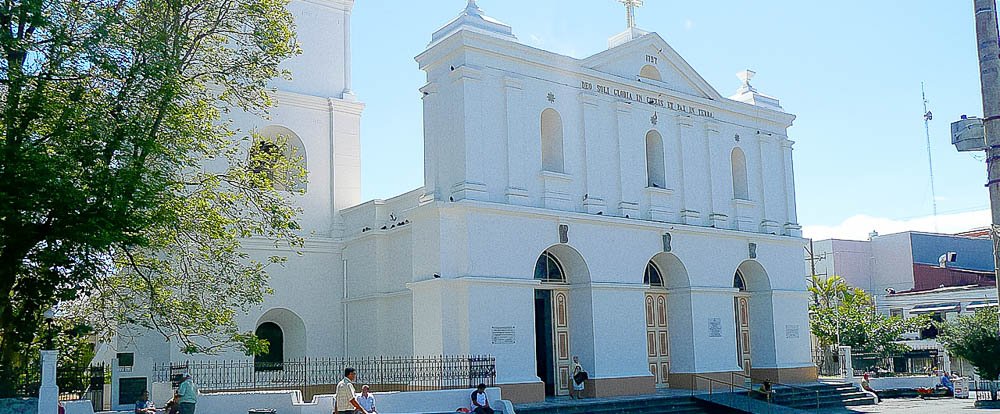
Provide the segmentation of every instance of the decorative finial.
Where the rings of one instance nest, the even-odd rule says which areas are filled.
[[[617,0],[626,6],[626,10],[627,24],[627,28],[631,29],[636,27],[635,20],[635,15],[634,11],[635,7],[643,6],[643,0]]]
[[[468,3],[466,8],[466,12],[469,14],[480,14],[481,12],[476,2],[476,0],[468,0]]]
[[[737,92],[737,94],[752,93],[756,91],[750,83],[750,82],[756,73],[753,70],[748,69],[739,72],[735,75],[741,80],[742,83]]]
[[[743,86],[747,88],[752,88],[750,81],[755,75],[757,73],[749,69],[745,69],[747,70],[737,73],[737,77],[743,82]]]

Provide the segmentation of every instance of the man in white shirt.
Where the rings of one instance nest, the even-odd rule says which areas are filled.
[[[356,397],[356,399],[359,405],[370,414],[377,414],[375,406],[375,399],[374,395],[369,393],[370,389],[368,385],[363,385],[361,395]]]
[[[366,410],[358,404],[355,395],[355,391],[353,382],[357,375],[355,368],[345,368],[344,373],[344,379],[337,384],[333,412],[336,414],[353,414],[356,412],[363,414],[369,414]]]
[[[487,387],[482,383],[478,385],[476,390],[471,394],[472,412],[476,414],[494,414],[494,410],[490,406],[488,397],[485,391]]]

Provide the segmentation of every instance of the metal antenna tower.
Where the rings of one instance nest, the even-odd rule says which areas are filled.
[[[926,141],[928,160],[928,164],[930,176],[930,181],[935,232],[938,232],[937,214],[938,216],[937,205],[932,158],[931,140],[929,130],[929,121],[933,119],[932,112],[928,108],[928,100],[927,100],[924,88],[924,83],[921,81],[921,91],[923,103]]]

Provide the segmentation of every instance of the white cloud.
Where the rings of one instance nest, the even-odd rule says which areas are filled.
[[[694,28],[695,27],[695,23],[693,20],[687,19],[684,23],[684,27],[686,30],[690,30]]]
[[[976,228],[988,226],[992,220],[989,209],[969,212],[939,215],[936,219],[932,216],[901,220],[868,216],[862,214],[849,217],[839,224],[833,226],[815,225],[803,225],[803,237],[823,240],[832,238],[854,240],[866,240],[873,229],[880,234],[889,234],[907,231],[916,231],[935,232],[935,223],[939,233],[956,233]]]

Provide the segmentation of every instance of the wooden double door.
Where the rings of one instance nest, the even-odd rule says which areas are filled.
[[[646,292],[645,300],[646,339],[647,343],[648,360],[650,372],[655,378],[657,387],[667,387],[669,383],[670,362],[669,357],[669,338],[667,318],[666,293],[662,291],[655,290]]]
[[[568,306],[569,295],[567,290],[557,289],[537,289],[535,293],[535,317],[536,367],[538,376],[545,384],[546,395],[568,395],[571,386],[572,376],[572,356],[570,348],[570,336]]]
[[[749,376],[751,368],[751,346],[750,331],[749,308],[749,296],[741,295],[735,298],[735,315],[737,331],[737,343],[738,361],[745,375]]]

